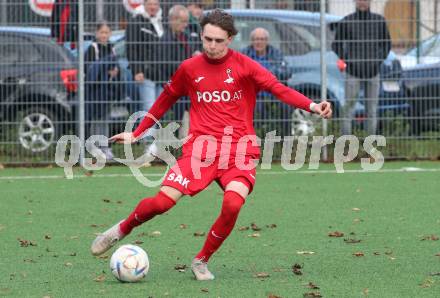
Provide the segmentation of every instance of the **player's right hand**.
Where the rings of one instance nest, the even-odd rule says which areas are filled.
[[[114,142],[120,144],[131,144],[136,142],[138,138],[134,137],[133,133],[129,132],[122,132],[124,133],[120,133],[113,136],[109,139],[110,142]]]

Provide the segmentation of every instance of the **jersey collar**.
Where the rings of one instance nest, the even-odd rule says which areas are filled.
[[[214,59],[210,58],[205,54],[207,53],[203,53],[203,56],[206,61],[211,64],[220,64],[224,62],[233,54],[233,50],[229,49],[228,50],[227,54],[223,57],[219,59]]]

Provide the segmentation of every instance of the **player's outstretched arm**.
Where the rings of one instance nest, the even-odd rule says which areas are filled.
[[[319,115],[323,118],[327,119],[331,118],[332,114],[332,109],[331,104],[327,101],[323,101],[319,103],[313,103],[310,107],[311,111]]]
[[[132,132],[122,132],[111,137],[109,140],[111,142],[122,144],[131,144],[136,142],[137,140],[137,139]]]

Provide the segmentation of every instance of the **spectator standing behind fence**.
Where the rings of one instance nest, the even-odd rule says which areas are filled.
[[[159,42],[164,33],[162,18],[162,11],[158,0],[146,0],[143,5],[138,6],[133,17],[129,20],[126,32],[126,51],[129,65],[139,89],[140,104],[139,109],[144,111],[148,111],[154,103],[160,92],[160,86],[157,82],[159,77],[156,53]],[[154,155],[157,148],[153,145],[146,148],[146,153]]]
[[[109,127],[111,103],[119,99],[119,90],[121,86],[114,82],[119,80],[119,71],[116,56],[113,45],[109,41],[111,30],[109,26],[106,22],[100,22],[96,28],[96,38],[86,51],[84,59],[85,63],[85,80],[86,86],[85,90],[86,108],[86,120],[90,121],[89,132],[90,135],[99,135],[110,136],[110,131]],[[113,154],[111,148],[105,147],[101,149],[107,160],[113,159]]]
[[[186,6],[190,14],[189,21],[189,23],[186,29],[187,32],[189,37],[199,39],[201,44],[200,36],[201,30],[200,22],[203,15],[203,7],[201,2],[197,1],[189,1]]]
[[[187,31],[190,15],[189,11],[185,6],[179,5],[173,5],[168,12],[168,25],[162,38],[158,50],[157,60],[160,67],[160,81],[165,82],[172,76],[179,66],[184,60],[201,53],[200,50],[200,35],[192,37],[188,35]],[[180,100],[177,104],[173,106],[173,120],[181,121],[185,111],[189,109],[189,100],[185,98]]]
[[[134,79],[138,83],[141,103],[141,109],[148,111],[153,104],[157,96],[156,91],[156,84],[157,76],[155,64],[156,62],[155,52],[160,39],[164,33],[162,21],[162,11],[158,0],[146,0],[143,5],[138,6],[133,17],[129,20],[126,32],[126,50],[129,63]]]
[[[337,24],[335,37],[332,48],[341,60],[337,62],[339,69],[346,72],[345,91],[345,95],[346,101],[342,109],[342,134],[352,134],[352,120],[356,102],[359,95],[360,88],[363,87],[365,100],[365,104],[367,115],[367,131],[370,136],[376,134],[377,122],[377,108],[379,89],[380,77],[379,73],[381,65],[388,55],[391,48],[391,40],[385,19],[381,15],[370,12],[370,0],[355,0],[356,10],[357,11],[345,17]]]
[[[248,56],[259,63],[275,75],[277,79],[284,83],[291,77],[292,72],[287,66],[283,54],[280,50],[269,44],[270,38],[269,32],[265,29],[260,27],[254,29],[250,34],[250,38],[251,44],[247,47],[242,49],[242,53]],[[275,100],[272,94],[262,91],[257,96],[257,104],[255,112],[255,125],[257,129],[263,127],[264,121],[270,124],[269,126],[273,124],[265,120],[278,119],[281,121],[281,126],[277,132],[284,136],[285,135],[290,135],[290,120],[293,109],[287,105],[280,104],[279,100]],[[274,127],[267,127],[264,132],[259,132],[263,134],[268,131],[276,128]]]

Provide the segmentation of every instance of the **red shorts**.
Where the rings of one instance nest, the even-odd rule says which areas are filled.
[[[255,184],[256,171],[256,167],[253,165],[251,156],[246,156],[243,163],[246,168],[236,166],[235,158],[230,158],[228,164],[219,165],[219,157],[217,157],[211,162],[203,166],[202,161],[189,155],[181,157],[173,167],[169,170],[161,186],[169,186],[174,188],[186,195],[194,196],[195,195],[206,188],[212,181],[216,181],[223,190],[224,190],[230,181],[238,181],[248,185],[249,187],[249,194],[251,193]]]

